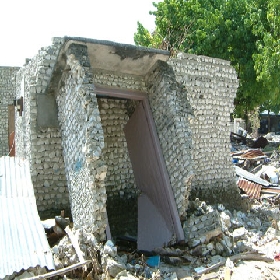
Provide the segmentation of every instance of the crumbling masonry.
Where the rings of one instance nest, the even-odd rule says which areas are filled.
[[[88,39],[64,37],[66,38],[54,38],[51,46],[41,49],[36,56],[20,69],[1,68],[0,90],[1,100],[1,141],[2,155],[6,155],[8,150],[6,106],[12,102],[15,95],[18,100],[22,95],[24,102],[23,115],[16,114],[16,156],[28,158],[30,162],[32,178],[39,212],[42,217],[70,207],[74,223],[87,228],[103,241],[106,237],[105,232],[108,219],[113,235],[137,234],[137,199],[139,195],[123,129],[141,101],[136,99],[119,97],[122,92],[147,98],[151,111],[178,214],[181,220],[185,219],[189,196],[193,199],[198,197],[212,203],[222,203],[228,206],[241,207],[242,202],[235,180],[235,175],[230,156],[230,140],[229,136],[230,114],[233,110],[233,103],[238,85],[236,72],[229,62],[213,58],[180,53],[176,58],[169,58],[169,52]],[[11,81],[17,71],[16,86],[7,81]],[[125,219],[127,225],[125,230],[121,222]],[[117,92],[117,97],[109,95],[113,92]]]

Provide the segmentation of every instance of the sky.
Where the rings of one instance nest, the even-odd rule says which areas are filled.
[[[159,0],[0,0],[0,66],[23,66],[26,58],[33,58],[41,48],[51,45],[51,38],[68,36],[73,37],[82,37],[101,40],[107,40],[127,44],[134,44],[133,36],[137,29],[137,21],[141,22],[149,31],[153,31],[155,27],[155,16],[149,15],[149,11],[154,11],[155,9],[151,2],[159,2]]]

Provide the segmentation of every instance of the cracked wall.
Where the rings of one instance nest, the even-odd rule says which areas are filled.
[[[122,126],[129,117],[129,104],[123,105],[124,101],[109,100],[103,101],[96,96],[95,85],[126,90],[136,90],[147,94],[179,215],[184,218],[188,205],[189,196],[223,203],[237,205],[240,198],[238,189],[234,183],[234,171],[230,161],[229,118],[238,84],[235,71],[226,61],[198,56],[182,54],[165,62],[159,60],[146,75],[134,75],[94,68],[89,61],[87,46],[81,42],[69,44],[63,54],[64,38],[54,38],[52,46],[41,49],[31,61],[18,72],[16,97],[24,96],[24,115],[16,118],[16,155],[29,159],[38,208],[40,215],[49,215],[54,209],[69,208],[70,201],[73,218],[77,225],[86,227],[101,239],[105,239],[106,218],[106,205],[112,196],[126,196],[135,197],[136,193],[125,146],[109,148],[110,127],[115,124]],[[120,154],[123,152],[122,162],[123,168],[112,167],[117,157],[110,160],[110,154]],[[112,186],[115,177],[128,182],[129,188],[120,181]],[[124,142],[123,137],[118,131],[118,139]],[[117,107],[109,113],[104,111]]]

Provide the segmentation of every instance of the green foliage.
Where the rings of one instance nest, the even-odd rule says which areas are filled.
[[[169,50],[173,56],[180,51],[230,60],[236,70],[240,83],[235,102],[235,114],[242,117],[255,108],[262,105],[276,108],[280,108],[280,96],[279,92],[280,82],[280,0],[183,0],[164,0],[158,3],[152,3],[157,10],[149,13],[155,17],[156,29],[150,34],[139,22],[135,38],[135,44],[150,47],[154,47]]]
[[[256,0],[254,11],[252,16],[253,32],[261,38],[256,43],[258,52],[253,55],[253,59],[255,63],[255,67],[257,74],[257,80],[262,82],[265,86],[269,93],[269,98],[272,104],[279,107],[280,101],[279,86],[280,88],[280,3],[278,0],[264,1]]]
[[[140,22],[137,22],[137,28],[138,32],[134,34],[134,41],[136,45],[137,45],[154,48],[162,49],[162,40],[160,36],[155,31],[152,35]]]
[[[149,31],[145,28],[144,27],[140,22],[137,22],[137,28],[138,32],[134,34],[134,41],[136,45],[140,45],[150,47],[152,44],[152,36]]]

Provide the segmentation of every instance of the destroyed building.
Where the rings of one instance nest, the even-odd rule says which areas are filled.
[[[181,53],[175,58],[165,51],[84,38],[53,38],[51,46],[43,48],[21,68],[1,67],[0,93],[1,97],[1,153],[6,156],[15,145],[15,155],[29,160],[36,201],[40,216],[46,218],[63,209],[71,213],[75,225],[85,227],[101,240],[122,235],[138,236],[138,248],[149,249],[153,246],[161,246],[172,240],[179,241],[185,239],[181,223],[185,218],[189,199],[199,198],[211,203],[222,203],[229,207],[242,208],[242,202],[236,182],[230,154],[230,115],[238,86],[237,74],[231,64],[224,60]],[[8,116],[8,106],[15,104],[15,140],[9,140],[8,124],[12,122]]]

